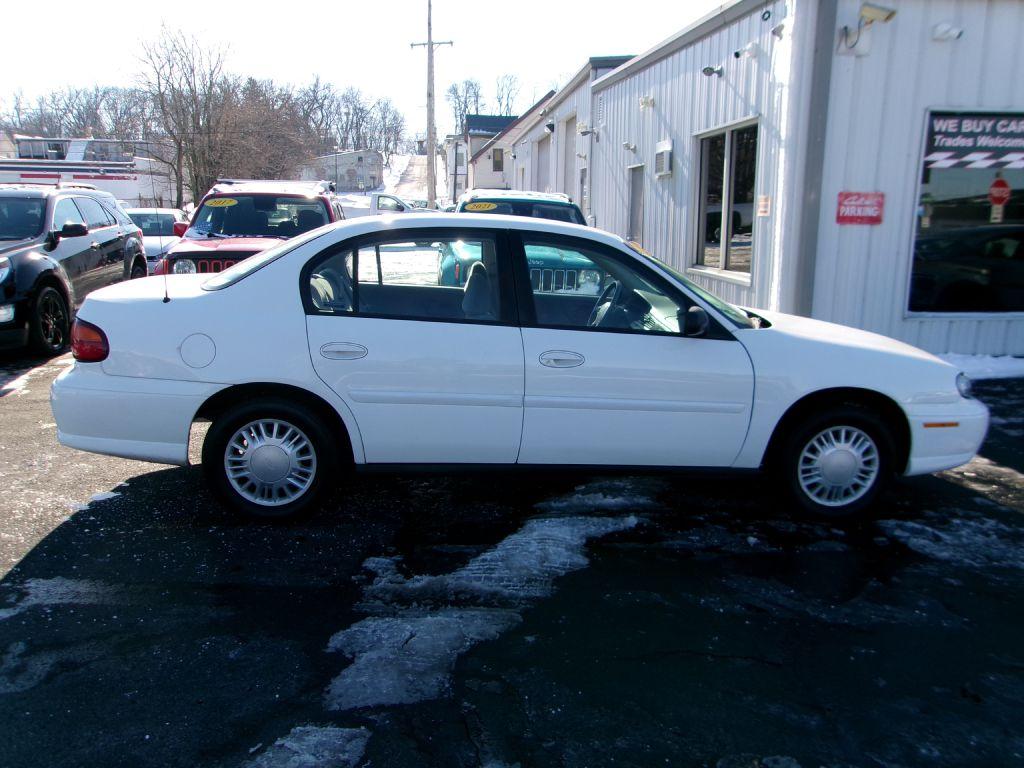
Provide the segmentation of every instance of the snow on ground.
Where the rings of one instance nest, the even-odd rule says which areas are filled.
[[[383,182],[384,192],[393,193],[398,185],[402,176],[410,162],[412,155],[392,155],[390,167],[385,166],[383,176]]]
[[[363,728],[351,728],[302,726],[295,728],[286,736],[279,739],[256,758],[246,763],[246,768],[354,768],[362,757],[371,732]]]
[[[57,577],[46,579],[28,579],[19,587],[24,593],[22,598],[9,607],[0,609],[0,622],[33,607],[46,607],[63,604],[100,605],[110,605],[122,602],[122,598],[112,586],[96,581]]]
[[[587,483],[576,487],[573,493],[537,504],[536,508],[549,512],[574,512],[600,510],[611,511],[655,506],[651,495],[662,489],[664,484],[656,481],[650,481],[640,487],[637,480],[611,479]]]
[[[639,522],[633,514],[613,517],[582,516],[537,518],[526,522],[521,529],[449,574],[402,576],[397,558],[369,558],[363,565],[374,574],[374,581],[364,589],[362,609],[372,615],[333,635],[326,650],[343,652],[353,661],[334,679],[325,693],[326,706],[334,711],[412,703],[442,697],[449,691],[451,671],[458,657],[480,642],[497,637],[520,621],[520,611],[531,602],[551,594],[556,578],[587,566],[585,548],[589,540],[634,527]],[[606,497],[582,486],[576,502],[585,506],[587,497]],[[650,503],[645,496],[613,508],[644,506]],[[592,508],[607,508],[598,502]]]
[[[923,522],[908,520],[882,520],[878,525],[888,535],[918,553],[936,559],[971,568],[997,567],[1024,569],[1024,531],[987,517],[961,517],[948,519],[931,516]]]
[[[1024,377],[1024,357],[976,355],[971,355],[948,353],[938,356],[943,360],[957,367],[971,378],[975,380]]]

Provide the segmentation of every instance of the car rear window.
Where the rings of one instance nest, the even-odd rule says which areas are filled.
[[[326,205],[321,199],[293,196],[265,194],[239,194],[220,195],[205,199],[193,221],[192,228],[199,233],[214,237],[267,237],[290,238],[329,223],[330,219]]]

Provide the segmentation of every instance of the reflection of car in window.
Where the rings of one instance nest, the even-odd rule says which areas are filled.
[[[909,310],[917,312],[999,312],[1024,310],[1024,225],[991,225],[980,227],[949,228],[919,235],[915,243]]]

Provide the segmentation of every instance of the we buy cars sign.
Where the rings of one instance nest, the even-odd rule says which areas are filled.
[[[879,192],[839,192],[836,219],[838,225],[877,225],[882,223],[883,219],[885,195]]]

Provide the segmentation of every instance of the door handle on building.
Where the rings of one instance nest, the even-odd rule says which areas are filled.
[[[585,358],[581,354],[569,351],[555,350],[543,352],[539,357],[539,362],[545,366],[555,368],[569,368],[581,366],[585,362]]]
[[[320,351],[321,356],[328,359],[341,360],[351,360],[363,358],[368,354],[368,349],[361,345],[355,343],[343,342],[336,342],[332,343],[327,343],[321,346]]]

